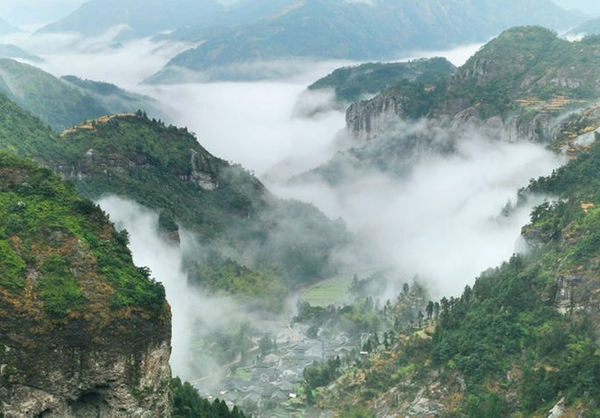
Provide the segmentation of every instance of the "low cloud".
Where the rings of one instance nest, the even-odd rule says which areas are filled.
[[[393,266],[401,278],[417,276],[430,285],[431,292],[436,296],[457,295],[466,284],[471,284],[479,273],[488,268],[498,265],[519,249],[520,228],[527,223],[530,211],[536,202],[529,202],[529,206],[520,208],[507,217],[501,215],[503,209],[509,201],[515,202],[518,189],[528,183],[529,179],[548,174],[562,163],[560,159],[541,145],[493,141],[475,131],[462,138],[457,138],[456,153],[449,156],[431,154],[420,159],[406,178],[374,170],[358,172],[349,183],[334,187],[320,181],[270,185],[279,195],[312,202],[332,217],[341,217],[371,252],[375,266]]]
[[[158,215],[151,211],[131,201],[115,196],[105,196],[97,202],[119,229],[127,229],[130,237],[130,247],[135,265],[150,267],[153,277],[164,284],[167,298],[172,308],[172,349],[171,363],[174,374],[186,379],[196,379],[200,376],[211,376],[213,380],[218,381],[217,361],[209,357],[207,353],[194,352],[193,342],[214,330],[225,328],[241,321],[244,315],[233,301],[225,297],[207,296],[189,285],[187,274],[182,270],[183,248],[191,243],[194,239],[189,233],[182,233],[182,247],[176,246],[162,238],[158,230]]]

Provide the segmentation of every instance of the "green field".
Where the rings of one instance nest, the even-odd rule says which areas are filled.
[[[306,289],[301,298],[313,306],[327,306],[331,304],[339,304],[351,301],[352,297],[349,290],[352,283],[353,275],[349,275],[345,276],[337,276],[333,278],[322,281]]]
[[[385,266],[379,268],[370,268],[355,272],[344,273],[322,281],[304,289],[301,293],[301,299],[313,306],[318,306],[325,307],[331,305],[338,305],[352,303],[355,297],[350,290],[355,274],[361,280],[378,275],[384,274],[388,270]]]

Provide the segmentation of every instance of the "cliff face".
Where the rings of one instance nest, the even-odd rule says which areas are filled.
[[[32,318],[30,314],[19,307],[10,306],[3,300],[0,306],[2,321],[0,328],[0,369],[0,398],[2,402],[0,409],[6,418],[45,417],[168,417],[171,413],[169,356],[170,352],[168,320],[157,326],[138,314],[116,319],[104,325],[102,330],[89,330],[90,323],[84,320],[74,320],[52,325]]]
[[[77,196],[72,188],[59,180],[49,171],[0,152],[0,265],[3,273],[0,279],[0,415],[7,418],[36,417],[167,417],[171,416],[170,357],[170,312],[162,286],[150,279],[147,270],[134,267],[127,245],[127,234],[117,232],[102,211],[90,202]]]
[[[554,140],[558,131],[558,116],[568,111],[584,107],[594,102],[600,91],[600,79],[593,69],[597,63],[600,44],[594,39],[570,43],[557,37],[554,33],[541,28],[525,27],[509,30],[485,46],[450,77],[445,85],[431,86],[415,86],[411,89],[388,89],[372,99],[356,103],[349,108],[346,115],[347,129],[351,135],[361,141],[375,139],[382,136],[395,122],[425,118],[438,120],[450,127],[463,126],[485,130],[502,131],[504,140],[519,141],[548,142]]]

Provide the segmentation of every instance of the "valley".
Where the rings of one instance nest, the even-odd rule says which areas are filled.
[[[289,417],[490,416],[597,416],[600,372],[598,195],[600,142],[600,37],[574,37],[569,28],[593,33],[595,21],[545,0],[498,3],[486,0],[467,7],[453,0],[447,4],[396,5],[384,0],[370,2],[260,0],[229,4],[175,0],[179,7],[128,0],[103,9],[98,0],[90,0],[55,23],[22,30],[0,22],[0,310],[0,418],[117,416],[214,417]],[[323,27],[324,10],[336,17],[336,25]],[[545,10],[531,19],[529,10]]]

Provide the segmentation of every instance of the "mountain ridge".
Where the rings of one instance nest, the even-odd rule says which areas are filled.
[[[370,3],[358,2],[312,0],[295,3],[288,1],[288,8],[281,7],[282,12],[244,26],[202,37],[205,42],[195,48],[184,52],[173,58],[163,69],[146,81],[153,83],[164,83],[200,79],[236,79],[236,70],[239,77],[260,78],[260,74],[252,71],[253,65],[286,59],[303,59],[308,61],[317,59],[388,60],[419,50],[447,48],[468,43],[484,41],[502,30],[519,24],[536,23],[559,27],[578,20],[549,1],[542,0],[505,2],[500,8],[496,2],[488,1],[467,8],[459,1],[443,2],[428,0],[427,4],[416,5],[380,0]]]

